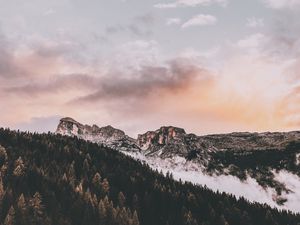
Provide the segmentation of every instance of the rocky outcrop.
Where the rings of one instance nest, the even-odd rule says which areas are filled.
[[[187,134],[184,129],[171,126],[165,126],[155,131],[149,131],[143,134],[138,135],[138,139],[134,139],[128,136],[121,130],[114,128],[111,126],[99,127],[96,125],[84,125],[71,118],[67,117],[61,119],[56,132],[63,135],[74,136],[87,140],[112,147],[119,150],[128,151],[140,151],[147,156],[158,156],[162,158],[171,157],[175,155],[187,158],[193,158],[198,157],[207,158],[210,152],[229,150],[238,151],[243,150],[247,151],[272,149],[277,150],[284,149],[287,145],[293,141],[300,140],[300,132],[296,131],[291,132],[257,133],[241,132],[243,133],[218,134],[214,135],[198,136],[194,134]]]
[[[63,135],[71,136],[75,136],[86,140],[100,144],[113,148],[117,150],[128,151],[139,151],[140,149],[136,144],[136,140],[127,136],[123,131],[115,128],[111,126],[99,127],[96,125],[88,126],[90,125],[84,125],[71,118],[67,117],[61,119],[57,128],[56,133]]]
[[[158,155],[162,157],[166,157],[170,156],[174,154],[182,156],[186,155],[188,153],[188,149],[185,143],[185,139],[186,133],[183,129],[175,127],[162,127],[155,131],[146,132],[145,134],[138,135],[137,144],[138,142],[139,147],[143,150],[146,155]]]

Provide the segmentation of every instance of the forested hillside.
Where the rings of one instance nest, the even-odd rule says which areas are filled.
[[[8,130],[0,129],[0,165],[1,169],[0,188],[0,224],[7,225],[17,224],[24,225],[30,224],[43,225],[53,224],[66,225],[139,225],[239,225],[295,225],[300,224],[300,215],[291,214],[285,211],[281,212],[266,205],[250,203],[243,199],[238,200],[232,196],[222,193],[214,193],[206,188],[175,181],[170,174],[166,177],[156,171],[152,171],[149,167],[114,150],[78,139],[59,135],[22,133]]]

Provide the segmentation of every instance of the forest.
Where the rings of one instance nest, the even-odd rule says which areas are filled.
[[[171,172],[164,176],[161,172],[152,170],[146,165],[112,149],[76,138],[49,133],[41,134],[16,131],[0,128],[0,225],[7,225],[58,225],[214,225],[300,225],[300,215],[272,208],[265,204],[252,203],[243,198],[237,199],[231,195],[212,191],[207,188],[190,183],[173,180]],[[229,160],[227,156],[222,156],[223,159]]]

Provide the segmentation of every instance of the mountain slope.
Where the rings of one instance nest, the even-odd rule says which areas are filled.
[[[237,133],[214,135],[198,136],[194,134],[187,134],[184,129],[173,127],[162,127],[155,131],[149,131],[144,134],[140,134],[137,139],[130,138],[123,133],[123,138],[115,139],[112,141],[106,141],[102,136],[109,136],[105,133],[101,133],[89,132],[82,134],[77,127],[85,127],[89,125],[82,125],[72,119],[66,119],[62,119],[57,129],[57,133],[70,135],[111,147],[146,163],[154,169],[162,170],[165,173],[169,172],[173,173],[175,178],[193,182],[198,184],[205,185],[214,190],[225,191],[229,193],[244,197],[252,201],[256,201],[283,209],[288,209],[296,212],[300,212],[300,191],[298,191],[300,186],[300,132],[296,131],[292,132],[260,133]],[[240,188],[234,189],[221,183],[235,182]],[[64,123],[65,120],[70,121],[68,127]],[[290,180],[283,179],[290,176]]]
[[[0,163],[1,171],[0,194],[0,223],[9,224],[92,224],[153,225],[212,224],[217,225],[234,224],[271,225],[277,224],[288,225],[296,225],[300,220],[300,215],[295,215],[285,212],[280,212],[265,205],[250,203],[243,199],[237,200],[232,196],[213,192],[207,189],[187,183],[184,184],[173,180],[169,175],[165,177],[158,173],[151,170],[145,165],[111,149],[78,139],[59,135],[21,133],[0,129]]]

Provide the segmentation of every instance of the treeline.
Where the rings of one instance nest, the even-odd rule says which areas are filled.
[[[295,225],[300,224],[300,215],[296,215],[289,212],[272,209],[268,206],[255,203],[250,203],[244,199],[238,200],[233,196],[222,193],[215,193],[205,187],[174,181],[171,174],[165,177],[157,171],[153,171],[147,166],[111,149],[81,140],[52,134],[36,134],[12,131],[5,129],[0,129],[0,166],[1,170],[0,181],[0,225],[25,225],[29,224],[44,225],[137,225],[237,225]]]

